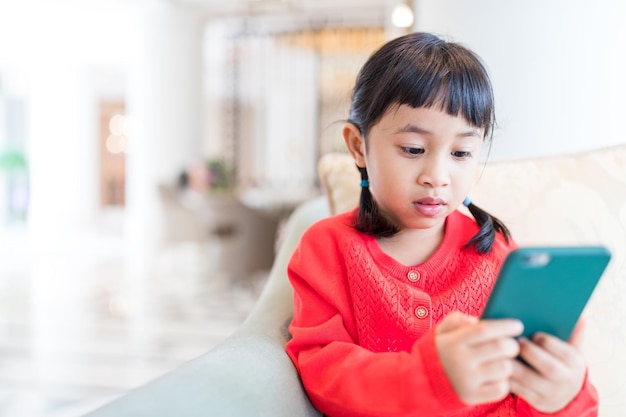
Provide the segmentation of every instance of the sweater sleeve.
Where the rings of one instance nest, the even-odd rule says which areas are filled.
[[[554,413],[543,413],[536,410],[522,398],[517,397],[517,408],[519,416],[524,417],[597,417],[599,410],[599,400],[597,391],[589,379],[587,374],[582,388],[578,395],[564,408]]]
[[[289,277],[294,290],[294,317],[290,326],[292,338],[287,345],[286,350],[296,367],[312,403],[323,413],[332,416],[433,416],[461,411],[468,407],[460,400],[451,386],[439,361],[432,329],[417,341],[409,352],[372,352],[358,345],[351,312],[350,298],[342,278],[340,262],[330,242],[324,242],[324,236],[315,235],[308,242],[306,233],[289,266]]]

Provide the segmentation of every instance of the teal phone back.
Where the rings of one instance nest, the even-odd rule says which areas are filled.
[[[506,258],[483,314],[482,318],[517,318],[523,322],[525,328],[523,336],[528,337],[539,331],[554,335],[563,340],[567,341],[610,259],[610,252],[603,246],[586,246],[582,247],[527,247],[514,250]]]

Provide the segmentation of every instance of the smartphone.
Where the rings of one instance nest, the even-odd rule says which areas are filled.
[[[484,319],[516,318],[524,323],[524,336],[530,338],[534,333],[541,331],[555,336],[567,342],[576,324],[604,271],[611,257],[609,250],[602,246],[578,246],[576,247],[521,247],[510,252],[503,264],[496,282],[482,315]]]

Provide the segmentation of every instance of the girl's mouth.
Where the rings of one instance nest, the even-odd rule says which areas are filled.
[[[446,205],[445,201],[441,199],[435,198],[425,198],[414,202],[413,205],[418,212],[424,216],[429,217],[433,217],[441,213],[445,209]]]

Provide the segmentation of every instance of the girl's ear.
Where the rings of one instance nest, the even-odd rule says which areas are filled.
[[[361,168],[366,168],[365,157],[365,142],[363,137],[361,133],[357,127],[351,123],[345,123],[343,130],[343,135],[344,141],[349,152],[353,158],[357,166]]]

